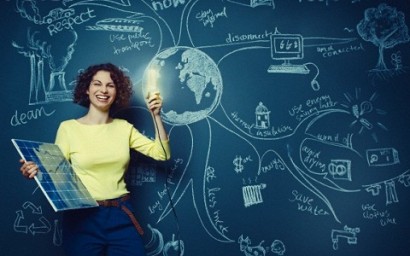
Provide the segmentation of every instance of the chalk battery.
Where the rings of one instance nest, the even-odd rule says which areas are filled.
[[[400,163],[398,152],[396,149],[392,148],[378,148],[376,149],[369,149],[366,151],[367,159],[369,166],[387,166],[396,164]]]

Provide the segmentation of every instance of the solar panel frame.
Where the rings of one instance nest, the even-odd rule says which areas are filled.
[[[90,208],[99,206],[98,205],[97,201],[93,198],[79,178],[75,173],[69,161],[64,156],[57,144],[48,143],[28,140],[14,139],[10,139],[21,157],[26,161],[33,161],[38,167],[38,172],[34,178],[36,182],[52,207],[55,212],[68,210]]]

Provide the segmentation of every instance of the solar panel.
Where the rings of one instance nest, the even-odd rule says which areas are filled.
[[[40,142],[26,140],[12,139],[12,142],[23,159],[27,161],[31,161],[37,164],[39,169],[37,174],[34,178],[54,210],[55,212],[74,209],[95,207],[98,206],[96,200],[92,198],[89,192],[75,173],[69,162],[64,156],[59,147],[55,144]]]

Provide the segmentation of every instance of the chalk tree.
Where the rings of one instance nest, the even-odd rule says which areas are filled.
[[[407,26],[405,23],[405,15],[400,11],[383,3],[376,8],[370,8],[365,10],[364,17],[357,25],[357,30],[362,39],[370,42],[378,47],[379,57],[375,69],[381,71],[388,70],[384,60],[384,49],[393,48],[398,44],[408,42],[410,39]]]

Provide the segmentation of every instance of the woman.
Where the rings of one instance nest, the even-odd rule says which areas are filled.
[[[63,121],[58,128],[55,142],[61,149],[66,158],[70,161],[74,170],[100,206],[95,208],[68,211],[64,212],[63,221],[63,246],[67,255],[79,256],[106,255],[145,255],[141,236],[143,232],[141,227],[132,212],[129,200],[129,192],[126,187],[124,175],[130,161],[129,148],[133,149],[156,160],[167,160],[170,156],[168,137],[162,122],[160,114],[162,105],[162,100],[158,92],[151,94],[147,100],[147,106],[151,113],[156,131],[155,140],[151,140],[140,133],[127,121],[112,117],[115,111],[128,105],[132,91],[132,86],[129,78],[115,65],[109,63],[91,66],[79,74],[74,92],[74,102],[89,108],[88,112],[81,118]],[[32,162],[25,162],[21,160],[22,165],[20,169],[24,177],[33,178],[37,173],[37,166]]]

